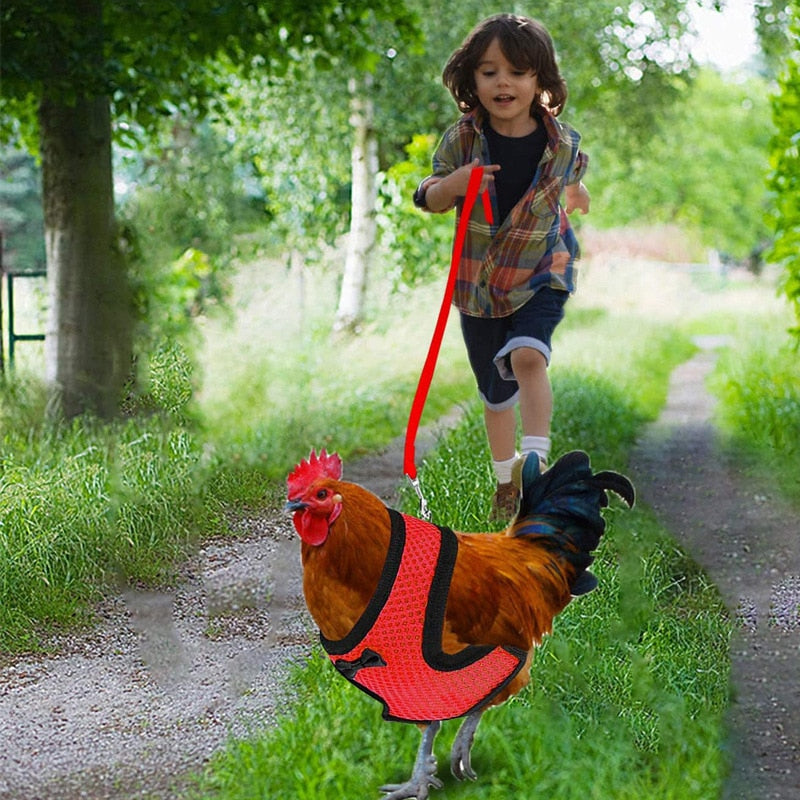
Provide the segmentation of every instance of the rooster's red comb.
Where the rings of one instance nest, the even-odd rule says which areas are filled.
[[[323,448],[318,455],[312,450],[307,460],[302,460],[287,478],[288,495],[290,499],[303,493],[307,487],[317,479],[325,477],[339,480],[342,475],[342,461],[338,454],[334,453],[329,456]]]

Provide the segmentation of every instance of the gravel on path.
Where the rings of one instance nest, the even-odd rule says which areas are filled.
[[[289,517],[280,510],[266,510],[250,517],[239,515],[230,520],[236,536],[207,542],[183,567],[175,587],[158,590],[132,587],[109,599],[98,609],[99,623],[89,631],[59,636],[48,643],[53,656],[20,657],[0,663],[0,800],[173,800],[182,796],[187,781],[229,738],[272,724],[287,698],[289,665],[305,660],[317,635],[303,598],[299,543]],[[344,477],[369,488],[390,504],[396,504],[398,489],[403,480],[403,438],[399,438],[383,451],[346,464]],[[435,444],[440,431],[460,417],[457,409],[434,425],[420,430],[417,439],[418,459]]]

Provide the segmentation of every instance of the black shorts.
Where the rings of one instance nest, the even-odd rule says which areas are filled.
[[[486,406],[492,410],[501,411],[516,404],[519,388],[511,368],[510,355],[513,350],[523,347],[529,347],[542,353],[549,365],[551,353],[551,339],[553,331],[564,316],[564,306],[569,296],[567,291],[544,287],[537,291],[527,303],[509,316],[495,318],[477,317],[461,314],[461,326],[469,360],[477,381],[479,393]]]

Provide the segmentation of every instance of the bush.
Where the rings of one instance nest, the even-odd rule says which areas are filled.
[[[431,160],[436,144],[435,136],[416,135],[405,148],[408,158],[391,166],[383,176],[380,186],[380,206],[377,218],[381,234],[382,245],[387,249],[392,266],[391,275],[395,285],[416,286],[448,271],[455,228],[454,214],[431,214],[420,211],[413,204],[413,193],[422,179],[430,174]]]
[[[775,207],[772,214],[777,234],[774,248],[768,256],[786,267],[784,290],[793,306],[797,324],[791,331],[800,342],[800,259],[798,255],[800,243],[800,205],[797,200],[800,189],[800,151],[798,137],[800,126],[800,104],[797,99],[800,88],[800,55],[796,46],[797,38],[800,33],[800,7],[796,2],[789,5],[791,23],[790,34],[794,37],[795,47],[786,60],[785,69],[779,80],[779,91],[773,100],[773,120],[776,132],[771,144],[771,162],[772,170],[769,183],[773,193]]]

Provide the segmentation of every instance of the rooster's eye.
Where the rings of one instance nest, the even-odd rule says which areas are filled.
[[[317,499],[321,500],[325,499],[328,495],[328,490],[326,489],[322,489],[317,492]]]

